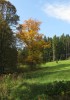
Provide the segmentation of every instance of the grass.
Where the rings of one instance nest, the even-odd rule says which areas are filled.
[[[32,82],[35,83],[46,83],[55,81],[66,80],[70,80],[70,61],[68,60],[64,60],[66,61],[60,61],[57,63],[55,62],[51,62],[50,64],[50,62],[43,65],[42,65],[41,69],[33,72],[28,73],[27,75],[28,77],[27,78],[27,82],[32,83]]]
[[[58,63],[54,62],[51,62],[44,64],[41,65],[41,68],[36,71],[25,72],[18,75],[16,74],[10,75],[12,74],[1,76],[0,77],[0,100],[47,100],[45,99],[46,97],[46,93],[45,95],[46,87],[47,83],[55,81],[60,81],[64,80],[65,81],[69,81],[70,79],[70,60],[65,60],[63,61],[58,61]]]

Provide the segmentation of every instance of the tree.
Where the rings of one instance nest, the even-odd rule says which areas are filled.
[[[50,61],[52,61],[53,54],[52,51],[52,38],[47,37],[49,38],[47,38],[45,35],[44,40],[45,42],[49,42],[51,46],[49,47],[51,48],[45,48],[43,51],[43,61],[44,63]]]
[[[17,62],[17,54],[16,43],[16,39],[14,35],[14,32],[10,29],[14,29],[14,25],[15,26],[15,28],[18,23],[19,17],[16,13],[16,9],[14,5],[12,5],[12,3],[6,0],[0,0],[0,67],[1,71],[3,71],[4,73],[5,69],[9,69],[7,70],[11,69],[11,70],[16,68]]]
[[[61,54],[60,55],[61,57],[59,58],[64,59],[66,59],[66,38],[64,34],[64,32],[60,37],[60,41],[61,45],[59,46],[61,46],[60,50]]]
[[[66,36],[66,59],[70,57],[70,37],[68,33]]]
[[[53,49],[53,61],[57,60],[56,59],[56,44],[57,46],[56,42],[57,38],[56,40],[56,34],[53,38],[53,43],[52,41]]]
[[[60,41],[60,38],[55,35],[53,38],[52,46],[53,50],[53,61],[58,60],[60,59],[61,51],[61,47],[62,45]]]
[[[13,32],[10,28],[6,21],[4,20],[0,17],[0,70],[1,72],[5,72],[5,70],[12,70],[16,68],[17,62],[17,52],[16,48],[15,37],[14,38]]]
[[[40,27],[41,22],[37,21],[38,20],[28,19],[30,20],[26,20],[25,19],[24,24],[20,25],[19,30],[18,34],[17,32],[17,37],[22,41],[24,45],[26,50],[27,50],[27,55],[24,55],[27,57],[24,57],[23,61],[27,64],[31,66],[32,66],[42,63],[42,50],[45,48],[49,47],[49,43],[44,41],[43,36],[44,35],[39,33]]]
[[[19,20],[19,16],[16,14],[16,10],[15,6],[10,3],[9,1],[5,0],[0,0],[0,14],[2,17],[2,19],[6,20],[7,23],[11,26],[12,25],[16,25],[18,20]]]

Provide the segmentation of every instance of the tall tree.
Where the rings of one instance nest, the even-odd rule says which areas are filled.
[[[15,44],[15,38],[13,34],[13,32],[10,28],[6,21],[4,20],[0,17],[0,71],[3,72],[7,69],[9,70],[10,69],[15,69],[16,68],[17,60],[17,52]]]
[[[64,34],[64,32],[60,37],[60,41],[61,45],[59,46],[61,46],[60,50],[61,54],[60,55],[60,59],[66,59],[66,38]]]
[[[66,36],[66,59],[69,58],[70,54],[70,38],[68,33]]]
[[[52,61],[53,54],[52,51],[52,38],[47,37],[49,38],[47,38],[45,35],[44,40],[45,42],[49,42],[50,44],[50,48],[47,48],[43,49],[43,59],[44,63],[48,61]]]
[[[4,70],[3,71],[3,73],[6,68],[11,69],[9,68],[14,69],[15,69],[17,64],[17,54],[16,43],[16,39],[14,35],[14,32],[10,29],[14,29],[13,25],[14,27],[15,25],[15,28],[18,23],[19,17],[16,13],[17,12],[15,7],[10,1],[4,0],[0,0],[0,69]]]
[[[12,25],[16,25],[19,19],[19,17],[16,13],[16,9],[14,5],[12,5],[12,3],[6,0],[0,0],[0,14],[2,17],[2,19],[6,20],[7,23],[11,26]]]
[[[23,62],[27,62],[25,63],[29,65],[33,65],[33,66],[42,62],[42,52],[43,48],[45,48],[49,46],[49,43],[44,41],[43,36],[44,35],[39,33],[40,27],[41,22],[37,21],[38,20],[28,19],[30,20],[26,20],[25,19],[24,24],[21,25],[19,29],[19,31],[17,35],[17,36],[21,41],[22,39],[22,43],[23,42],[26,49],[27,50],[28,50],[27,56],[25,55],[26,56],[23,60],[25,61]]]
[[[56,44],[57,46],[56,42],[57,38],[56,40],[56,34],[53,38],[52,46],[53,50],[53,61],[57,60],[56,59]]]

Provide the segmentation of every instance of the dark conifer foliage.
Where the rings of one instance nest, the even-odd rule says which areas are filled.
[[[62,60],[69,59],[70,57],[70,35],[69,34],[65,35],[63,34],[59,37],[55,35],[54,37],[50,38],[45,37],[44,40],[46,41],[50,41],[51,45],[51,48],[47,49],[49,50],[44,50],[43,55],[44,62],[45,61],[49,61]]]

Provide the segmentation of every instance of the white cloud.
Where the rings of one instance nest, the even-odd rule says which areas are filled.
[[[59,19],[66,21],[70,23],[70,5],[68,4],[48,4],[44,5],[44,9],[43,7],[44,12],[48,15],[56,18]]]

